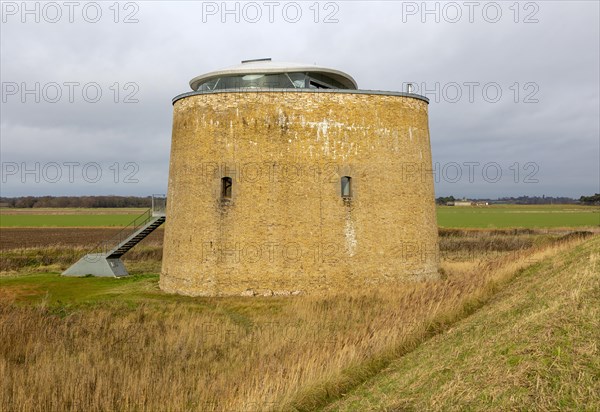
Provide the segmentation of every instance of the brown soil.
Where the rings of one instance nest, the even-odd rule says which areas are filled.
[[[62,245],[91,247],[104,240],[108,240],[120,231],[120,228],[0,228],[0,250],[20,248],[52,246]],[[160,228],[149,235],[143,242],[150,242],[162,245],[164,230]]]

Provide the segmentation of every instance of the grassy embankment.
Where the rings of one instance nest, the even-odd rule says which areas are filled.
[[[597,239],[566,253],[562,253],[524,270],[507,288],[496,295],[485,307],[391,364],[385,371],[346,395],[343,400],[329,406],[326,410],[347,411],[370,410],[408,411],[413,410],[600,410],[600,243]]]

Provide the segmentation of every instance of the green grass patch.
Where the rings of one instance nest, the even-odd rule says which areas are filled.
[[[579,227],[600,227],[600,207],[569,205],[494,205],[477,207],[462,207],[442,206],[437,208],[437,218],[438,226],[444,228],[556,228]],[[141,213],[139,209],[125,210],[115,209],[112,214],[110,210],[94,209],[41,209],[25,213],[17,213],[13,210],[6,212],[0,211],[0,227],[112,227],[126,226]]]
[[[136,275],[120,278],[82,277],[67,277],[51,273],[10,276],[0,278],[0,289],[3,295],[13,296],[17,303],[37,304],[42,303],[53,305],[65,305],[94,304],[110,300],[133,301],[150,298],[163,298],[168,299],[174,296],[162,293],[158,288],[158,274],[152,274]]]
[[[142,303],[151,303],[164,302],[177,302],[190,305],[192,307],[199,306],[215,308],[232,318],[243,318],[258,314],[267,315],[279,312],[282,304],[288,301],[284,298],[259,298],[249,299],[245,297],[211,298],[186,296],[175,294],[165,293],[159,289],[159,274],[155,273],[137,274],[120,278],[87,276],[83,277],[74,277],[62,276],[58,273],[33,273],[0,277],[0,300],[11,300],[20,305],[45,305],[58,308],[72,308],[91,307],[109,304],[136,306]]]
[[[600,227],[600,207],[569,205],[494,205],[477,207],[457,207],[445,206],[437,207],[437,218],[438,226],[444,228],[556,228],[579,227]],[[141,214],[139,209],[125,210],[115,209],[114,213],[100,209],[45,209],[34,211],[30,213],[0,212],[0,227],[116,227],[125,226]]]
[[[0,227],[90,227],[125,226],[132,222],[140,214],[43,214],[0,214]]]
[[[439,227],[448,228],[539,228],[596,227],[600,226],[600,208],[574,205],[496,205],[492,206],[470,207],[442,206],[437,208],[437,221]]]

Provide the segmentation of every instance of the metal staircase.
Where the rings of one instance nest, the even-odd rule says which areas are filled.
[[[107,277],[116,277],[127,276],[128,272],[120,258],[165,222],[166,198],[164,195],[153,195],[152,200],[152,208],[148,210],[139,216],[110,239],[101,242],[92,249],[82,258],[61,274],[68,276],[84,276],[89,275]]]
[[[154,215],[142,228],[133,233],[123,241],[107,253],[107,258],[119,258],[127,252],[137,244],[165,222],[165,216],[154,217]]]

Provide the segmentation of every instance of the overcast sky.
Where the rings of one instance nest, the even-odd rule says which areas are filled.
[[[103,194],[140,195],[166,192],[172,120],[172,97],[189,90],[188,81],[197,75],[239,63],[243,59],[270,57],[274,60],[315,64],[337,68],[352,75],[361,89],[401,91],[407,82],[414,82],[419,92],[430,98],[429,117],[437,196],[495,197],[527,195],[579,196],[600,192],[599,1],[587,1],[487,2],[427,2],[402,2],[398,1],[298,2],[229,2],[225,11],[222,2],[124,2],[115,7],[113,2],[26,2],[2,2],[1,47],[1,73],[2,89],[1,126],[2,196]]]

